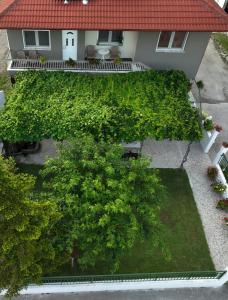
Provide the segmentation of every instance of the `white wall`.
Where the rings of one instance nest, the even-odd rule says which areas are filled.
[[[134,59],[136,47],[136,45],[138,37],[138,32],[132,31],[124,31],[123,34],[123,45],[119,47],[121,54],[122,57],[126,58],[130,58]],[[97,49],[104,48],[110,48],[110,46],[97,45],[98,35],[98,31],[86,31],[85,34],[85,46],[89,45],[93,45],[96,46]]]

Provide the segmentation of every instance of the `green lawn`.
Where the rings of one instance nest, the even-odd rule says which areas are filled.
[[[194,200],[186,172],[179,169],[160,169],[160,175],[163,182],[167,189],[168,197],[161,211],[161,219],[165,227],[164,237],[171,255],[171,259],[169,262],[164,258],[160,249],[154,249],[151,245],[152,237],[148,237],[147,241],[138,241],[135,246],[122,260],[121,266],[118,273],[154,272],[160,272],[171,271],[169,272],[180,271],[215,270],[211,259],[200,219]],[[61,269],[56,275],[70,275],[93,274],[108,274],[108,269],[106,265],[98,262],[96,268],[91,268],[81,273],[77,267],[73,269],[68,265]],[[20,166],[21,170],[36,175],[39,170],[39,166]],[[39,178],[35,189],[40,190],[41,183]]]
[[[228,36],[226,34],[222,33],[215,33],[214,32],[213,37],[216,43],[220,45],[223,49],[223,52],[228,54]]]

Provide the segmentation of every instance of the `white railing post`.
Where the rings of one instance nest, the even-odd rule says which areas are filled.
[[[213,164],[216,164],[214,165],[218,164],[220,159],[222,155],[227,153],[228,149],[228,143],[224,142],[223,142],[222,146],[219,151],[216,155],[213,161]]]
[[[203,139],[202,138],[201,143],[204,153],[208,153],[210,149],[214,143],[217,137],[220,133],[221,132],[215,129],[211,132],[211,135],[207,137],[206,134],[208,134],[206,130],[205,133],[205,135]]]
[[[227,281],[228,283],[228,268],[227,266],[225,270],[226,272],[219,280],[219,286],[221,286],[225,284]]]

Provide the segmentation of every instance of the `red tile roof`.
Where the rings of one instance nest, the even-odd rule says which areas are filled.
[[[0,28],[14,29],[19,28],[42,29],[64,29],[99,30],[139,30],[158,31],[162,30],[175,31],[228,31],[228,15],[212,0],[89,0],[88,5],[83,5],[81,0],[69,0],[68,4],[64,5],[64,0],[0,0]]]

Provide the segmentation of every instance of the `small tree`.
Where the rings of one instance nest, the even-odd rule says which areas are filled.
[[[62,247],[61,251],[70,252],[77,252],[78,263],[81,267],[94,266],[97,261],[105,261],[112,272],[117,269],[121,256],[134,245],[137,238],[143,236],[149,231],[154,233],[154,242],[158,243],[160,238],[158,232],[160,224],[158,214],[160,201],[163,194],[163,188],[156,171],[148,171],[149,162],[145,157],[137,160],[123,160],[121,157],[123,153],[120,145],[102,142],[96,143],[92,137],[83,137],[60,146],[59,156],[48,161],[43,171],[43,176],[47,176],[47,185],[53,197],[57,199],[62,211],[63,217],[58,225],[59,233],[59,240],[57,244]]]
[[[27,174],[18,174],[13,159],[5,160],[0,156],[0,289],[6,289],[7,295],[11,297],[18,294],[19,291],[30,283],[39,281],[43,271],[43,266],[48,270],[55,258],[55,252],[48,237],[50,223],[58,218],[56,211],[56,206],[50,201],[39,200],[32,198],[32,192],[35,182],[35,178]]]

